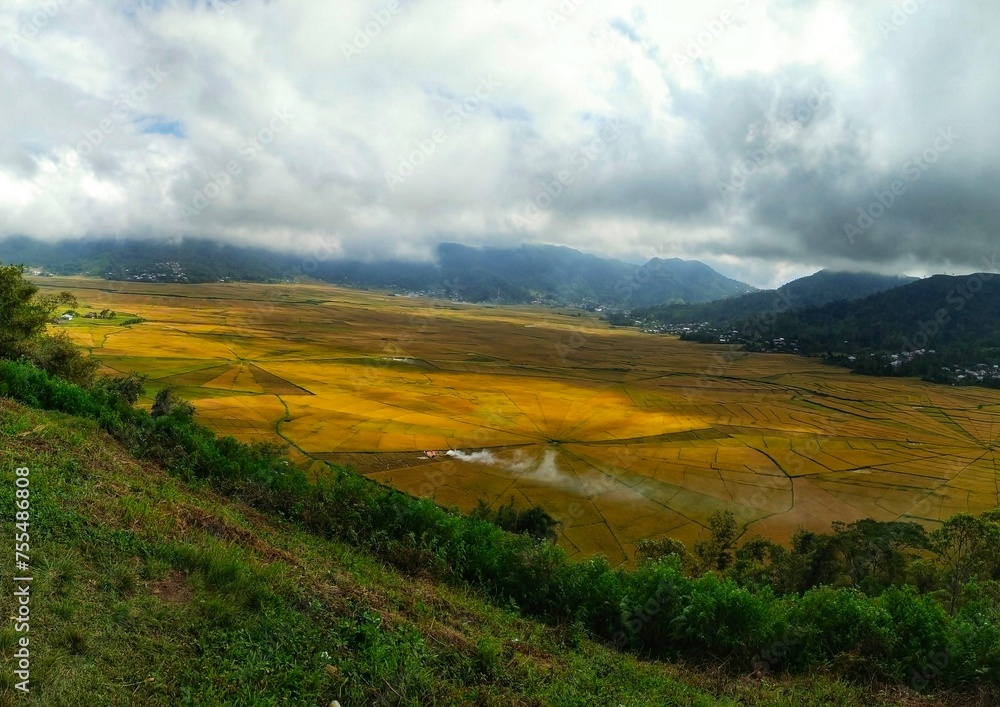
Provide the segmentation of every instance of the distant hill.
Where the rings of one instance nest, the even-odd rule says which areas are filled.
[[[134,280],[158,282],[216,282],[221,280],[268,282],[296,274],[298,259],[275,255],[270,251],[219,244],[211,241],[189,239],[179,242],[111,239],[45,242],[23,237],[11,237],[0,241],[0,262],[37,266],[55,275],[90,275],[112,280]]]
[[[562,303],[582,303],[629,307],[667,302],[704,302],[754,291],[752,286],[725,277],[699,261],[653,259],[640,266],[613,259],[586,254],[567,247],[542,245],[523,245],[518,248],[476,248],[447,242],[438,246],[437,266],[397,262],[381,263],[334,262],[321,264],[316,275],[328,281],[364,287],[399,287],[412,290],[421,290],[469,301],[501,301],[521,303],[539,299]]]
[[[635,278],[638,284],[628,302],[632,306],[649,306],[679,300],[684,303],[694,303],[714,301],[751,295],[757,289],[738,281],[722,276],[701,261],[687,261],[676,258],[664,259],[654,258],[646,263],[637,271]]]
[[[937,275],[853,301],[838,301],[823,306],[780,315],[762,331],[764,336],[781,336],[796,341],[804,352],[904,351],[923,348],[933,349],[957,361],[968,362],[980,355],[995,355],[1000,349],[1000,277],[994,274],[980,273],[966,276]]]
[[[632,318],[640,318],[670,324],[705,322],[719,326],[771,312],[795,311],[821,306],[832,302],[854,300],[912,283],[916,278],[904,276],[889,276],[870,273],[857,273],[822,270],[815,274],[794,280],[774,290],[757,291],[737,297],[700,304],[668,305],[640,308],[632,311]]]
[[[452,243],[439,244],[436,263],[335,261],[305,261],[302,256],[278,254],[260,249],[221,245],[209,241],[188,239],[177,243],[138,241],[95,240],[48,243],[17,237],[0,241],[0,261],[32,265],[60,275],[85,274],[117,280],[160,282],[271,281],[306,276],[348,286],[420,292],[427,295],[476,302],[522,303],[539,300],[559,304],[580,304],[631,307],[670,303],[700,303],[755,291],[752,286],[727,278],[701,262],[676,259],[653,259],[641,266],[615,259],[589,255],[567,247],[527,245],[515,248],[475,248]]]

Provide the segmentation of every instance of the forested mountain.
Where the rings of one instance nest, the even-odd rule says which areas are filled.
[[[676,259],[653,259],[642,265],[587,254],[565,247],[527,245],[515,248],[475,248],[446,242],[438,245],[436,262],[330,260],[219,244],[202,240],[184,240],[176,243],[139,241],[91,240],[50,243],[10,237],[0,243],[0,262],[20,263],[60,275],[83,274],[113,279],[158,282],[271,281],[310,276],[334,283],[363,288],[395,289],[472,302],[524,303],[541,300],[557,304],[583,304],[632,307],[673,302],[704,302],[754,291],[753,287],[723,276],[701,262]]]
[[[977,356],[1000,350],[1000,278],[987,272],[964,276],[937,275],[851,302],[841,300],[819,307],[781,314],[771,324],[760,327],[762,338],[781,336],[797,342],[804,352],[841,352],[878,351],[901,352],[928,349],[967,362]]]
[[[749,293],[742,296],[700,304],[670,304],[651,307],[641,307],[632,311],[632,317],[669,324],[703,322],[718,326],[770,312],[777,313],[820,306],[840,300],[855,300],[913,282],[916,278],[901,276],[889,276],[870,273],[856,273],[821,270],[815,274],[794,280],[774,290],[765,290]]]

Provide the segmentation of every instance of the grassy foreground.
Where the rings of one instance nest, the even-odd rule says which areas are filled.
[[[30,697],[16,692],[12,673],[15,634],[10,623],[0,631],[0,704],[204,704],[377,705],[483,704],[778,705],[989,704],[987,696],[919,700],[902,689],[879,693],[818,675],[792,680],[644,661],[591,642],[575,626],[547,626],[488,603],[474,594],[404,575],[343,544],[318,538],[279,518],[262,514],[195,483],[187,484],[152,465],[135,460],[93,421],[23,408],[0,397],[0,509],[6,538],[13,534],[13,469],[27,465],[31,470],[33,595],[31,632],[32,666]],[[0,585],[1,610],[13,611],[13,585],[6,571]],[[1,560],[9,568],[13,560],[12,542]]]

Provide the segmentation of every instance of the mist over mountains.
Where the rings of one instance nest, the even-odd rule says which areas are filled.
[[[25,264],[37,274],[96,276],[112,281],[155,283],[276,282],[311,278],[347,287],[380,290],[474,303],[523,304],[531,303],[601,309],[612,324],[678,332],[696,340],[740,342],[755,350],[767,350],[779,337],[798,353],[855,354],[933,347],[953,363],[993,359],[1000,348],[1000,289],[989,274],[953,277],[939,275],[929,278],[824,270],[789,282],[774,290],[761,290],[724,276],[700,261],[656,257],[640,265],[584,253],[564,246],[472,247],[450,242],[437,245],[435,262],[337,260],[221,244],[209,240],[187,239],[175,243],[137,240],[83,240],[52,243],[21,237],[0,240],[0,262]],[[965,293],[967,280],[977,287],[975,295]]]
[[[59,275],[85,274],[112,280],[158,282],[275,281],[306,276],[350,287],[397,290],[471,302],[578,304],[630,308],[666,303],[700,303],[754,292],[756,288],[724,276],[699,261],[654,258],[641,265],[583,253],[564,246],[525,245],[515,248],[477,248],[446,242],[436,247],[437,262],[328,260],[312,256],[284,255],[261,249],[238,247],[201,240],[185,240],[178,243],[104,240],[50,243],[19,237],[0,241],[0,261],[25,264]]]

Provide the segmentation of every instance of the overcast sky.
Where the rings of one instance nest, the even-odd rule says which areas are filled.
[[[338,256],[427,258],[440,240],[477,244],[555,243],[635,261],[672,256],[701,259],[736,278],[769,287],[826,266],[921,274],[985,270],[994,259],[1000,218],[1000,7],[992,0],[638,2],[435,0],[216,0],[3,0],[0,16],[0,235],[21,234],[44,238],[196,236]]]

